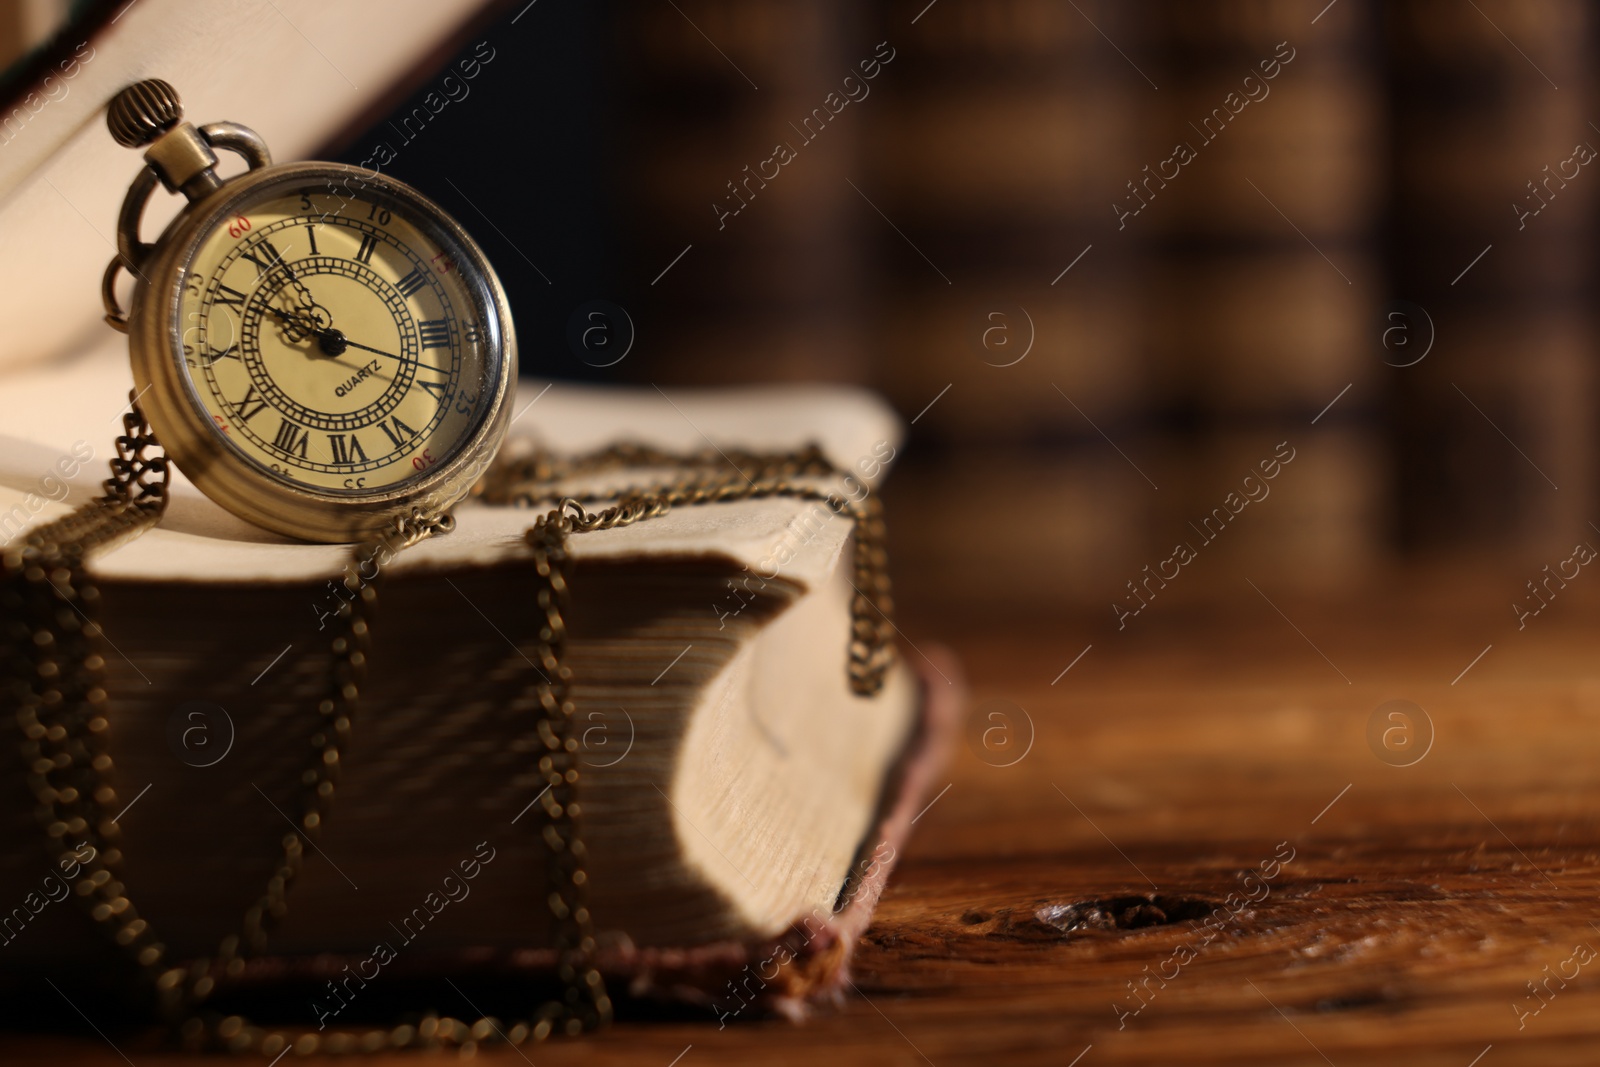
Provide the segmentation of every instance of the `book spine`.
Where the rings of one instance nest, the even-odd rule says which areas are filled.
[[[1188,536],[1210,516],[1229,532],[1201,540],[1213,562],[1195,569],[1210,580],[1243,589],[1243,577],[1280,587],[1341,588],[1368,571],[1381,552],[1387,473],[1381,460],[1375,301],[1382,271],[1376,241],[1382,139],[1373,4],[1354,0],[1321,12],[1290,2],[1205,5],[1159,0],[1146,7],[1161,91],[1146,98],[1142,166],[1122,204],[1152,266],[1146,289],[1152,312],[1142,317],[1156,390],[1148,401],[1164,418],[1171,490],[1164,483],[1157,528]],[[1261,464],[1282,465],[1285,452],[1297,458],[1269,482]]]
[[[1116,233],[1107,204],[1138,138],[1138,99],[1154,90],[1102,37],[1102,30],[1139,58],[1138,12],[1108,0],[1083,0],[1075,7],[1047,0],[940,3],[895,0],[880,6],[881,32],[900,52],[872,123],[853,208],[883,280],[872,315],[873,346],[880,362],[877,382],[913,426],[907,461],[888,486],[893,529],[917,531],[895,543],[896,559],[914,573],[981,550],[981,566],[942,569],[941,594],[982,605],[999,586],[1048,603],[1093,601],[1104,573],[1134,558],[1154,489],[1116,448],[1148,467],[1143,434],[1146,380],[1137,343],[1142,296],[1134,270],[1136,245]],[[996,521],[992,507],[1001,504],[1014,521]]]
[[[1580,309],[1592,303],[1596,197],[1600,192],[1600,135],[1584,105],[1594,90],[1592,8],[1574,0],[1527,3],[1487,0],[1459,8],[1430,0],[1406,0],[1387,6],[1387,62],[1393,109],[1389,140],[1393,293],[1427,310],[1439,337],[1430,359],[1393,372],[1393,442],[1399,459],[1397,496],[1404,542],[1414,550],[1547,549],[1585,531],[1595,503],[1594,318]]]
[[[865,113],[879,104],[877,89],[893,66],[870,45],[856,47],[857,8],[840,0],[684,0],[677,4],[626,2],[615,18],[626,162],[616,170],[627,217],[621,227],[630,260],[644,266],[631,285],[641,343],[628,368],[635,379],[705,383],[797,379],[863,380],[867,375],[860,325],[865,286],[851,226],[855,195],[846,180],[856,173]]]

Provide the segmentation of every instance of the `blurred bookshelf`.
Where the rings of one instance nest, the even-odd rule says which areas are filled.
[[[487,71],[481,93],[497,102],[441,117],[438,152],[416,153],[404,174],[469,219],[479,210],[502,222],[486,243],[510,276],[529,374],[674,386],[841,379],[882,391],[911,427],[887,494],[894,559],[908,577],[901,596],[912,613],[1082,610],[1107,621],[1130,580],[1186,543],[1202,550],[1169,597],[1252,596],[1244,579],[1287,593],[1345,595],[1439,558],[1528,560],[1577,538],[1594,508],[1593,179],[1572,172],[1575,144],[1600,142],[1588,114],[1597,46],[1594,15],[1574,0],[1306,4],[1300,0],[936,0],[681,0],[673,5],[630,0],[603,9],[511,6],[484,34],[513,58]],[[596,298],[626,311],[633,345],[615,365],[573,348],[571,317]],[[489,165],[466,185],[457,162],[483,145],[511,105],[529,113],[530,137],[491,144]],[[1229,518],[1226,535],[1206,537],[1205,516],[1268,490]],[[1264,488],[1259,469],[1285,446],[1296,457]]]

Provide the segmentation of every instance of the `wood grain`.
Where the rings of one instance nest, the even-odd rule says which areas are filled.
[[[1013,619],[982,634],[956,634],[981,716],[1010,700],[1034,725],[1033,745],[1013,767],[979,742],[959,748],[945,791],[927,811],[856,958],[854,995],[799,1026],[780,1020],[716,1020],[640,1009],[595,1039],[478,1054],[485,1063],[703,1065],[716,1063],[871,1064],[1409,1064],[1445,1067],[1592,1064],[1600,1041],[1600,957],[1579,965],[1574,946],[1600,946],[1600,685],[1595,600],[1578,590],[1518,632],[1501,602],[1517,581],[1486,578],[1467,586],[1409,586],[1337,605],[1265,600],[1247,588],[1226,603],[1176,604],[1122,633],[1084,623]],[[1414,700],[1432,718],[1434,742],[1418,763],[1393,767],[1368,746],[1368,718],[1389,699]],[[122,1058],[70,1012],[58,1036],[6,1035],[0,1049],[20,1063],[122,1063]],[[157,1051],[142,1034],[116,1034],[117,1045],[137,1065],[196,1062]],[[918,647],[949,636],[932,614],[905,623]]]

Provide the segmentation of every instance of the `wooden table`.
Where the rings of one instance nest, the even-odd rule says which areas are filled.
[[[931,613],[905,621],[918,647],[949,638],[964,657],[978,714],[1020,707],[1035,730],[1021,759],[999,733],[960,748],[856,958],[856,995],[798,1027],[783,1021],[624,1020],[596,1039],[481,1053],[492,1064],[899,1064],[1384,1064],[1450,1067],[1593,1064],[1600,1054],[1600,837],[1600,616],[1580,589],[1519,631],[1504,604],[1520,582],[1483,579],[1468,590],[1401,584],[1335,605],[1254,596],[1152,611],[1121,633],[1098,623],[1006,617],[982,634],[954,634]],[[123,1063],[85,1026],[82,1038],[3,1037],[0,1060],[43,1063]],[[1369,719],[1389,699],[1414,701],[1433,725],[1382,718],[1369,744]],[[196,1062],[133,1045],[122,1048],[136,1065]]]

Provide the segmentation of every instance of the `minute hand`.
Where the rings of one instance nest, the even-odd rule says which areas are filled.
[[[402,363],[410,363],[419,368],[431,370],[440,373],[449,374],[446,369],[422,362],[417,358],[410,358],[398,355],[350,341],[346,337],[345,344],[349,347],[356,348],[379,355],[394,359]]]
[[[345,338],[345,342],[347,346],[364,350],[365,351],[395,359],[404,362],[418,363],[416,359],[398,355],[361,344]]]

